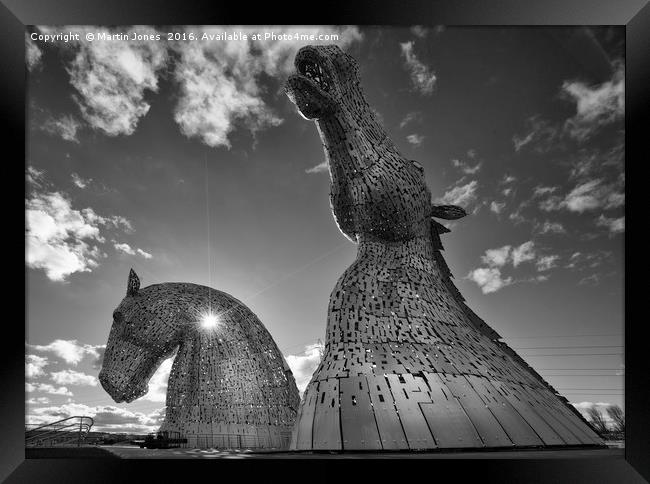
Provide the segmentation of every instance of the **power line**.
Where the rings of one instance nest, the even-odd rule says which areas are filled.
[[[582,394],[582,393],[590,395],[600,395],[598,394],[607,395],[623,395],[624,393],[621,389],[620,391],[614,390],[601,390],[595,389],[597,390],[584,389],[586,390],[579,389],[575,390],[567,389],[555,389],[561,392],[569,394]],[[594,392],[600,392],[598,393],[592,393]]]
[[[626,375],[606,374],[591,374],[587,375],[583,374],[544,374],[545,377],[564,377],[568,376],[583,377],[615,377],[624,376]]]
[[[622,368],[540,368],[536,370],[539,371],[543,371],[570,370],[584,370],[588,371],[603,370],[622,370]]]
[[[515,336],[503,337],[500,339],[528,339],[549,338],[553,338],[576,337],[603,337],[620,336],[624,335],[620,333],[615,333],[613,334],[591,334],[569,335],[560,335],[538,336]]]
[[[601,391],[599,390],[608,391],[623,391],[623,389],[621,388],[586,388],[566,387],[558,387],[555,389],[561,390],[565,390],[596,391]]]
[[[561,356],[559,357],[570,356],[622,356],[622,353],[564,353],[566,354],[558,353],[552,354],[527,354],[521,356],[531,357],[535,357],[539,356],[544,357],[554,356],[556,357]]]
[[[597,393],[583,392],[585,393],[579,392],[562,392],[568,395],[574,395],[595,396],[601,396],[599,395],[608,396],[621,396],[624,394],[622,393],[602,393],[604,392]]]
[[[550,346],[528,347],[512,347],[512,349],[564,349],[587,348],[623,348],[623,345],[576,345],[574,346]]]

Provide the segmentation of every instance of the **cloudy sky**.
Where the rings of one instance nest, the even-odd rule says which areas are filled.
[[[124,296],[129,268],[134,267],[144,285],[165,282],[207,283],[244,301],[266,325],[293,369],[302,391],[319,359],[319,340],[324,339],[328,297],[337,279],[355,258],[356,248],[336,228],[328,203],[329,179],[316,126],[300,117],[281,89],[297,49],[308,43],[337,43],[359,60],[366,95],[404,156],[418,161],[425,169],[429,186],[437,202],[463,205],[471,215],[452,224],[443,239],[446,259],[468,304],[554,386],[581,409],[593,403],[623,405],[624,78],[624,31],[619,28],[436,28],[323,27],[173,28],[177,32],[213,35],[211,41],[167,41],[164,28],[39,27],[28,31],[40,34],[79,33],[81,41],[27,41],[28,124],[26,265],[28,269],[27,421],[45,422],[71,415],[94,415],[97,430],[147,431],[159,425],[171,359],[163,364],[150,383],[150,394],[131,404],[115,404],[96,381],[111,322],[111,313]],[[161,35],[160,41],[83,40],[87,33],[125,34]],[[282,40],[282,34],[337,35],[321,41]],[[249,34],[247,40],[218,40],[226,31]],[[255,33],[274,33],[273,40],[253,40]]]

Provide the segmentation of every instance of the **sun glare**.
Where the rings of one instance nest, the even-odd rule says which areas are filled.
[[[219,322],[218,318],[214,313],[209,312],[202,315],[200,322],[202,328],[207,329],[214,329],[218,326]]]

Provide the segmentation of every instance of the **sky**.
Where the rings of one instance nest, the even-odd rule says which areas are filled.
[[[324,336],[329,295],[339,276],[355,260],[356,248],[336,227],[329,205],[329,175],[315,124],[302,118],[282,90],[297,50],[308,43],[337,43],[358,60],[365,95],[403,155],[422,164],[435,202],[462,205],[470,215],[446,225],[452,230],[443,236],[444,256],[468,305],[532,366],[579,409],[616,404],[623,407],[624,170],[624,30],[617,27],[587,28],[353,27],[65,27],[29,27],[26,37],[28,98],[26,223],[27,316],[26,365],[26,414],[28,423],[45,423],[72,415],[93,415],[96,431],[151,432],[160,424],[171,359],[164,362],[151,380],[149,394],[129,404],[115,403],[96,381],[114,310],[124,296],[130,267],[138,273],[143,286],[166,282],[193,282],[225,291],[244,302],[271,332],[303,390],[317,365]],[[78,32],[79,40],[55,35]],[[181,40],[166,40],[170,30]]]

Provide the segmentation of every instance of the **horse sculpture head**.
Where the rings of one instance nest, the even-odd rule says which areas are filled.
[[[373,240],[389,242],[404,241],[426,234],[430,226],[428,219],[432,217],[454,219],[465,216],[464,210],[459,207],[431,205],[431,193],[426,184],[423,167],[418,163],[403,157],[384,129],[376,114],[367,101],[360,82],[359,67],[355,59],[335,45],[321,46],[305,46],[298,51],[295,58],[296,73],[288,78],[285,91],[303,117],[315,121],[322,139],[331,179],[330,200],[335,219],[341,231],[352,241]]]
[[[254,313],[240,301],[224,292],[197,284],[177,282],[156,284],[141,288],[138,276],[131,270],[128,280],[126,296],[115,310],[99,379],[103,387],[116,402],[130,402],[148,393],[148,382],[162,361],[175,354],[168,381],[164,419],[160,430],[184,433],[193,446],[230,445],[217,439],[230,434],[255,433],[258,439],[250,445],[268,448],[287,446],[286,435],[293,425],[299,401],[299,394],[291,371],[271,335]]]
[[[286,93],[306,119],[317,119],[334,114],[341,109],[350,110],[354,107],[348,104],[355,99],[350,94],[359,88],[358,65],[353,57],[345,53],[335,44],[325,46],[305,46],[298,51],[294,61],[297,73],[290,76],[285,87]]]
[[[179,345],[183,326],[182,318],[174,317],[173,308],[167,304],[166,299],[160,297],[158,286],[150,286],[140,290],[140,281],[136,273],[131,269],[128,280],[126,297],[120,303],[113,313],[113,321],[99,377],[102,386],[116,402],[130,402],[146,394],[148,390],[148,382],[162,361],[171,355]]]

